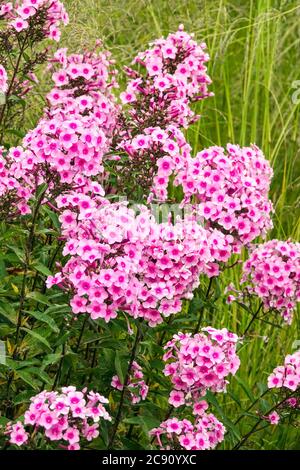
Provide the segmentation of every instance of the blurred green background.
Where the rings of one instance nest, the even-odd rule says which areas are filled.
[[[188,138],[195,151],[214,144],[225,145],[228,141],[244,145],[255,143],[260,146],[273,166],[274,174],[271,196],[275,205],[274,230],[268,237],[299,240],[300,230],[300,199],[299,104],[293,102],[292,96],[297,89],[296,81],[300,79],[300,2],[291,0],[281,1],[260,0],[256,1],[178,0],[64,0],[70,15],[70,25],[64,30],[60,47],[67,47],[73,52],[92,47],[98,37],[112,53],[120,72],[120,86],[124,86],[125,81],[121,65],[129,64],[138,51],[146,48],[149,41],[175,30],[181,22],[187,31],[194,32],[197,41],[206,41],[210,55],[209,73],[213,81],[211,89],[216,95],[197,106],[202,119],[188,130]],[[227,395],[222,398],[223,404],[230,418],[234,421],[240,407],[246,408],[260,392],[260,383],[265,384],[268,375],[277,364],[283,363],[284,356],[292,351],[292,343],[299,338],[299,309],[292,326],[279,328],[263,323],[256,323],[256,330],[245,343],[240,354],[242,365],[237,378],[232,380]],[[300,448],[298,430],[287,426],[273,426],[254,435],[250,444],[255,448],[271,449],[287,448]],[[211,324],[216,327],[224,326],[240,332],[250,320],[246,312],[233,306],[229,307],[219,298],[213,310],[204,314],[204,324]],[[34,100],[31,116],[31,125],[35,122],[43,105],[42,94]],[[239,274],[238,268],[233,275],[231,269],[222,277],[221,289],[233,279],[238,284]],[[243,423],[240,428],[243,434],[249,428]],[[36,105],[39,99],[42,106]]]

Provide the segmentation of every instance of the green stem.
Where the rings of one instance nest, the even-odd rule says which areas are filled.
[[[267,389],[244,411],[244,413],[248,413],[257,403],[257,402],[265,396],[270,390],[271,389]],[[243,418],[245,415],[246,414],[242,414],[234,423],[235,425],[239,423]]]
[[[12,91],[15,80],[19,71],[19,69],[22,57],[26,48],[26,45],[29,33],[29,28],[24,38],[23,44],[22,44],[20,48],[20,52],[17,60],[9,86],[6,95],[6,101],[2,107],[1,106],[0,115],[0,125],[2,128],[0,138],[0,143],[2,143],[3,136],[4,132],[4,124],[2,123],[7,105],[8,100],[10,96],[11,91]]]
[[[136,356],[137,348],[139,343],[142,338],[142,334],[138,324],[137,331],[134,344],[132,349],[130,358],[127,371],[124,380],[123,387],[121,393],[120,400],[114,426],[109,440],[108,449],[110,451],[113,447],[115,437],[117,433],[121,418],[125,397],[125,393],[127,389],[127,386],[132,366]]]
[[[15,336],[15,342],[12,354],[12,359],[15,360],[18,356],[19,339],[22,322],[22,317],[26,295],[26,289],[27,275],[28,269],[30,265],[30,258],[34,243],[34,235],[35,225],[41,203],[45,193],[46,188],[41,194],[37,200],[36,205],[34,209],[32,219],[32,223],[26,244],[24,266],[21,291],[20,294],[20,298],[18,314],[16,331]],[[9,376],[7,383],[6,397],[9,401],[10,388],[13,381],[13,372]]]
[[[79,353],[78,352],[81,342],[82,338],[84,333],[85,327],[87,323],[88,318],[88,314],[86,314],[83,322],[81,328],[77,342],[76,346],[75,347],[75,353]],[[71,368],[70,368],[67,375],[66,379],[66,383],[68,384],[71,376]]]
[[[22,323],[22,316],[26,295],[26,287],[27,275],[28,269],[30,265],[30,259],[33,248],[34,242],[34,237],[35,225],[38,215],[39,209],[45,193],[46,189],[39,196],[34,209],[32,217],[32,222],[29,233],[26,245],[25,256],[24,268],[20,298],[19,308],[18,313],[17,326],[15,338],[15,343],[12,358],[16,360],[18,349],[18,343],[21,325]]]
[[[232,450],[238,450],[241,446],[245,444],[245,443],[249,438],[257,429],[259,425],[265,418],[261,416],[248,433],[242,437],[240,441],[234,446]],[[300,390],[300,388],[299,388],[295,391],[294,391],[289,394],[283,399],[278,403],[268,410],[264,415],[267,416],[271,413],[277,409],[290,398]],[[264,428],[263,426],[262,429]]]
[[[201,323],[202,321],[205,309],[205,305],[204,304],[200,310],[199,317],[199,318],[195,329],[193,333],[196,334],[199,332]],[[209,296],[212,285],[213,280],[212,276],[209,281],[209,282],[205,297],[205,300],[206,302]]]
[[[57,371],[55,375],[54,381],[53,383],[52,390],[56,390],[55,389],[58,383],[62,367],[65,354],[65,342],[63,345],[62,354]]]
[[[88,314],[86,314],[86,315],[83,322],[81,329],[76,346],[75,351],[77,353],[79,349],[84,332],[85,328],[88,318]]]
[[[21,325],[22,323],[22,315],[25,301],[26,287],[26,280],[28,268],[27,262],[24,267],[24,268],[21,291],[20,296],[20,301],[18,313],[17,325],[15,337],[15,341],[14,348],[12,356],[12,359],[15,360],[17,356],[18,352],[18,343]]]
[[[260,311],[263,305],[263,303],[261,302],[258,309],[257,310],[253,315],[252,318],[246,328],[242,336],[245,336],[246,334],[249,330],[252,324],[257,318]]]

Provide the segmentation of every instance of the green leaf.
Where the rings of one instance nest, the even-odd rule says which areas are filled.
[[[47,189],[48,185],[47,183],[43,183],[39,185],[36,192],[36,197],[37,199],[43,195]]]
[[[59,231],[60,231],[61,225],[58,218],[57,214],[48,208],[49,207],[44,206],[43,209],[47,214],[51,220],[53,224],[54,227]]]
[[[26,313],[40,321],[47,324],[54,332],[59,333],[60,330],[56,323],[54,319],[44,312],[33,312],[25,311],[25,313]]]
[[[165,400],[165,404],[163,408],[157,404],[152,402],[146,402],[148,401],[143,402],[139,402],[136,406],[138,408],[147,411],[143,411],[143,413],[148,414],[154,414],[159,420],[161,417],[161,421],[162,421],[165,414],[165,409],[167,405],[167,400]],[[162,405],[161,401],[160,404]]]
[[[133,424],[142,426],[145,432],[147,433],[152,429],[158,426],[161,420],[157,417],[149,415],[140,415],[138,416],[130,417],[123,420],[123,422],[129,424]]]
[[[30,299],[36,300],[38,302],[50,306],[48,305],[52,305],[51,304],[48,298],[44,295],[39,292],[33,291],[34,292],[29,292],[26,297]]]
[[[245,381],[238,376],[237,375],[233,377],[235,378],[235,379],[242,388],[248,397],[251,401],[252,402],[256,401],[255,400],[255,398],[252,393],[249,387],[245,382]]]
[[[142,445],[135,441],[131,439],[124,437],[122,440],[123,446],[124,444],[124,449],[133,450],[144,450],[144,448]]]
[[[47,308],[44,313],[49,315],[50,314],[59,314],[57,313],[63,314],[70,313],[70,307],[68,304],[65,304],[61,305],[53,305]]]
[[[229,391],[227,392],[230,397],[238,404],[241,409],[242,407],[242,405],[239,399],[233,392]]]
[[[33,267],[35,270],[45,275],[46,276],[51,276],[52,274],[50,270],[49,270],[47,266],[37,263],[39,264],[34,264]]]
[[[0,308],[0,316],[2,316],[8,320],[11,323],[15,325],[17,324],[17,314],[16,312],[8,302],[2,303],[1,301]]]
[[[5,132],[11,134],[20,138],[23,139],[25,136],[26,135],[25,132],[15,129],[6,129]]]
[[[26,402],[28,402],[32,396],[32,392],[31,390],[27,390],[25,391],[24,391],[15,396],[14,400],[14,404],[17,405]]]
[[[25,360],[15,361],[15,369],[21,369],[37,365],[41,364],[39,360],[34,358],[34,359]]]
[[[205,300],[202,299],[198,297],[195,297],[190,301],[189,306],[189,314],[195,314],[199,313],[199,310],[206,304]]]
[[[123,418],[123,423],[130,424],[138,425],[142,424],[143,421],[142,416],[135,416],[133,417],[128,418],[124,419]]]
[[[25,256],[24,252],[15,246],[9,245],[8,244],[8,248],[9,248],[15,253],[19,260],[23,263],[25,263]]]
[[[155,358],[151,360],[150,359],[149,363],[151,367],[151,369],[155,368],[153,369],[163,370],[165,364],[161,359]]]
[[[54,346],[56,347],[61,345],[65,343],[69,337],[70,335],[70,331],[65,331],[67,332],[63,333],[61,337],[60,336]]]
[[[10,420],[7,418],[3,416],[0,416],[0,426],[6,426],[6,425]]]
[[[32,368],[27,369],[27,371],[38,377],[44,382],[49,385],[52,385],[52,381],[48,374],[44,371],[40,369],[35,367],[30,367]]]
[[[222,294],[222,290],[220,282],[218,278],[216,277],[212,277],[214,278],[211,278],[213,283],[212,286],[214,287],[213,300],[214,301],[215,301],[220,298],[220,297]],[[211,306],[214,307],[214,302],[212,302]]]
[[[13,94],[8,97],[8,101],[17,103],[22,105],[23,108],[25,108],[26,102],[25,100],[21,98],[17,95],[16,95]]]
[[[264,413],[268,412],[268,411],[272,405],[271,404],[270,402],[264,399],[260,399],[259,405],[262,410]]]
[[[15,328],[7,324],[0,324],[0,338],[3,338],[15,332]]]
[[[222,408],[219,404],[215,396],[212,392],[208,391],[207,390],[206,397],[207,401],[213,405],[214,405],[218,412],[220,416],[223,423],[229,432],[238,440],[242,439],[241,438],[240,434],[237,428],[231,420],[227,417]]]
[[[0,279],[2,279],[7,276],[6,266],[4,261],[1,258],[0,261]]]
[[[246,305],[240,302],[236,301],[237,304],[242,308],[249,313],[251,313],[251,312],[250,308]]]
[[[23,327],[20,328],[23,330],[35,339],[42,343],[48,348],[51,350],[51,347],[49,343],[44,337],[39,334],[34,331],[36,330],[31,330],[27,328]]]
[[[17,376],[31,387],[35,390],[39,390],[39,385],[37,382],[30,373],[25,370],[21,369],[22,370],[18,370],[15,372]]]
[[[120,352],[117,350],[115,354],[115,366],[117,374],[122,384],[124,384],[124,382],[127,372],[128,366],[128,362],[129,361],[125,360],[124,356],[122,357]]]
[[[96,343],[96,344],[92,346],[97,349],[103,349],[105,348],[113,350],[121,349],[123,347],[122,346],[119,341],[111,339],[105,338],[103,340],[98,338],[99,337],[92,337],[94,338],[89,338],[82,342],[81,344],[83,345]]]
[[[43,359],[42,366],[43,368],[51,364],[52,365],[56,363],[60,360],[61,356],[61,353],[52,353],[54,354],[49,354],[44,357]]]

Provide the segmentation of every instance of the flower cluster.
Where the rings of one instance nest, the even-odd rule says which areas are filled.
[[[30,212],[30,208],[28,202],[33,192],[24,184],[23,178],[18,179],[11,161],[5,156],[4,148],[0,147],[0,215],[8,219],[8,214],[11,219],[18,213],[24,215]]]
[[[47,193],[53,196],[60,194],[73,187],[79,187],[90,184],[92,177],[103,173],[102,157],[108,149],[115,121],[116,110],[110,90],[112,84],[109,70],[110,62],[108,53],[87,52],[83,54],[66,55],[66,50],[59,50],[52,61],[52,67],[59,62],[60,68],[52,74],[55,86],[48,96],[49,106],[45,111],[44,117],[40,120],[36,128],[28,132],[23,141],[23,146],[10,148],[7,158],[9,172],[9,176],[18,180],[22,188],[27,188],[27,193],[34,191],[41,183],[47,183]],[[27,200],[25,200],[20,213],[25,213]]]
[[[218,443],[223,441],[226,429],[213,414],[207,412],[209,404],[202,398],[208,390],[215,392],[224,392],[228,382],[225,378],[230,374],[234,375],[239,367],[240,361],[236,353],[236,348],[239,337],[225,329],[219,330],[209,327],[202,329],[201,333],[195,335],[179,333],[173,336],[173,339],[166,344],[163,359],[167,363],[164,369],[164,374],[170,377],[173,387],[169,397],[169,403],[175,408],[185,405],[192,406],[192,412],[195,417],[194,424],[187,419],[179,420],[176,416],[161,423],[159,427],[151,430],[150,435],[154,436],[157,444],[162,449],[177,449],[178,445],[187,450],[202,450],[215,448]],[[166,440],[166,445],[161,438],[162,434]]]
[[[162,422],[158,428],[155,428],[150,431],[150,435],[155,437],[157,445],[159,446],[161,450],[178,449],[178,444],[182,449],[191,450],[206,450],[215,448],[217,444],[224,440],[225,428],[221,422],[211,413],[206,413],[203,411],[201,415],[196,416],[194,423],[193,423],[187,419],[179,420],[174,417]]]
[[[76,192],[57,198],[58,207],[65,208],[60,217],[62,225],[62,234],[66,240],[63,254],[72,256],[57,276],[48,278],[48,286],[58,284],[62,287],[71,289],[76,294],[71,301],[72,311],[76,314],[87,312],[92,319],[103,318],[106,322],[116,317],[119,310],[124,311],[135,318],[143,317],[152,327],[162,322],[163,318],[180,311],[183,298],[192,298],[192,292],[199,284],[199,276],[205,269],[210,257],[205,231],[201,226],[193,222],[179,219],[174,225],[170,222],[158,224],[145,206],[139,206],[137,214],[124,203],[111,203],[99,196],[90,196]]]
[[[68,15],[62,2],[58,0],[16,0],[12,2],[3,3],[0,8],[0,17],[2,17],[9,22],[11,29],[18,33],[28,30],[31,27],[35,27],[40,22],[42,22],[42,31],[45,37],[59,42],[61,32],[59,28],[61,24],[67,25],[69,21]]]
[[[24,444],[28,441],[29,435],[26,431],[23,425],[19,420],[17,423],[13,424],[9,424],[7,427],[7,435],[8,433],[10,438],[9,440],[11,444],[16,444],[14,445],[20,446]]]
[[[5,68],[0,63],[0,93],[5,94],[7,90],[8,86],[7,81],[7,73]],[[2,104],[4,103],[0,103],[0,105]]]
[[[134,172],[138,172],[135,178],[137,184],[142,188],[144,192],[143,196],[147,195],[149,191],[148,202],[155,198],[160,201],[165,201],[167,198],[167,190],[170,178],[176,169],[183,167],[185,161],[190,155],[191,147],[186,141],[184,135],[176,126],[168,125],[165,129],[158,127],[153,127],[147,128],[133,138],[126,138],[118,145],[117,150],[122,152],[126,152],[128,159],[122,157],[118,157],[118,163],[123,179],[129,178]]]
[[[92,391],[89,392],[85,389],[78,392],[74,386],[62,387],[61,392],[51,391],[53,392],[44,391],[31,398],[31,403],[28,410],[24,413],[24,426],[20,421],[13,425],[8,424],[7,433],[10,439],[10,443],[20,446],[25,443],[33,437],[36,431],[44,434],[44,437],[51,441],[59,441],[59,446],[71,450],[76,450],[80,449],[80,440],[91,441],[99,436],[99,419],[112,420],[104,406],[108,401],[105,397]],[[32,427],[32,432],[30,436],[30,430],[25,431],[25,427]]]
[[[59,174],[61,182],[70,184],[76,178],[85,176],[90,177],[103,172],[102,161],[103,154],[108,150],[108,138],[114,123],[114,112],[111,93],[107,91],[108,68],[109,64],[108,59],[104,53],[99,55],[91,53],[77,55],[66,56],[65,51],[60,50],[55,54],[62,66],[59,70],[53,73],[53,79],[56,85],[47,96],[50,106],[49,111],[34,130],[29,132],[24,140],[24,144],[35,156],[35,162],[46,165]]]
[[[300,350],[291,355],[287,355],[284,362],[284,365],[276,367],[273,372],[268,378],[268,388],[280,388],[284,387],[292,391],[296,391],[300,384]]]
[[[172,124],[185,127],[196,117],[190,107],[190,102],[204,99],[211,95],[206,87],[212,82],[207,74],[206,63],[209,59],[209,55],[205,52],[206,46],[205,42],[199,45],[189,33],[185,33],[181,25],[177,32],[170,34],[166,39],[162,38],[151,44],[149,49],[138,54],[134,61],[146,71],[144,75],[127,68],[128,75],[132,78],[129,82],[126,91],[121,94],[122,102],[131,104],[130,116],[133,122],[147,124],[143,127],[149,127],[155,116],[156,125]]]
[[[210,252],[212,259],[212,261],[208,263],[208,266],[205,272],[208,277],[214,277],[219,275],[221,265],[227,262],[232,254],[233,246],[233,239],[232,235],[225,234],[221,231],[215,228],[207,228],[206,230],[208,242],[210,248]]]
[[[115,148],[118,153],[118,175],[121,186],[126,184],[129,176],[135,185],[140,185],[145,195],[149,195],[151,200],[154,196],[160,200],[166,200],[169,179],[175,168],[181,168],[182,162],[190,153],[190,148],[179,129],[186,126],[198,118],[190,108],[191,102],[204,99],[211,95],[207,88],[211,81],[207,74],[205,63],[209,60],[205,44],[199,44],[180,26],[177,32],[169,35],[166,39],[162,38],[151,44],[149,49],[138,54],[134,61],[142,69],[141,73],[126,67],[126,71],[130,79],[126,91],[120,94],[122,102],[130,105],[128,116],[124,113],[120,115],[120,121],[118,127],[118,137],[115,141]]]
[[[145,400],[147,396],[149,387],[146,384],[143,378],[143,374],[141,366],[134,360],[131,367],[130,375],[128,379],[127,385],[127,389],[130,393],[131,402],[134,404],[138,403],[142,400]],[[116,375],[112,377],[111,386],[119,391],[123,391],[123,385],[119,377]]]
[[[272,174],[272,169],[262,153],[256,146],[242,148],[236,145],[227,144],[227,154],[222,147],[211,147],[198,153],[195,158],[187,158],[185,168],[179,171],[174,184],[182,185],[185,197],[184,203],[192,201],[196,206],[197,213],[207,223],[207,227],[219,230],[224,234],[230,236],[233,251],[238,252],[242,245],[247,245],[258,236],[264,236],[272,226],[270,215],[273,211],[272,202],[267,198]]]
[[[206,391],[210,390],[214,392],[222,392],[226,390],[227,378],[229,374],[234,375],[239,367],[240,361],[236,353],[236,348],[238,340],[237,336],[226,329],[218,330],[211,327],[207,327],[202,329],[201,333],[195,335],[179,333],[173,336],[173,339],[166,344],[165,348],[167,351],[162,358],[167,363],[164,369],[164,374],[170,377],[173,387],[172,391],[169,398],[169,403],[176,407],[187,404],[194,406],[194,411],[201,407],[198,402],[201,397],[205,395]]]
[[[273,411],[268,415],[262,417],[273,425],[277,425],[281,419],[287,416],[290,416],[290,410],[294,413],[299,411],[300,407],[300,350],[292,354],[285,357],[284,365],[276,367],[268,378],[268,389],[277,389],[280,393],[287,389],[289,393],[288,398],[280,401],[280,402]]]
[[[272,240],[257,246],[251,253],[249,259],[243,264],[243,273],[242,282],[247,284],[245,290],[251,294],[255,294],[262,300],[265,310],[275,310],[279,312],[287,323],[291,323],[293,313],[296,303],[300,301],[300,243],[293,243],[289,241]]]

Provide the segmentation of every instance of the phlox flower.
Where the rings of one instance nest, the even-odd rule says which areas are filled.
[[[9,431],[10,440],[9,438],[9,440],[11,444],[16,444],[14,445],[20,446],[24,444],[28,441],[28,433],[26,432],[24,427],[20,421],[19,421],[14,425],[12,425]]]
[[[162,38],[152,43],[146,51],[139,53],[135,60],[145,71],[144,75],[126,68],[129,77],[135,76],[128,83],[126,93],[135,92],[135,100],[142,104],[144,97],[148,94],[153,96],[153,111],[162,113],[166,122],[186,127],[195,116],[190,107],[190,103],[194,100],[203,100],[212,94],[207,90],[211,81],[207,74],[206,63],[209,59],[209,55],[205,51],[207,45],[196,43],[191,35],[183,31],[182,24],[177,32],[170,34],[166,39]],[[143,106],[145,115],[150,112]],[[131,114],[135,117],[134,107]],[[156,99],[157,95],[161,98]]]
[[[127,384],[127,389],[130,395],[130,399],[133,404],[139,403],[141,400],[145,400],[148,394],[148,390],[149,388],[143,378],[144,377],[141,366],[135,361],[133,361],[130,373]],[[123,385],[119,377],[116,375],[112,377],[111,386],[119,391],[123,391]]]
[[[191,102],[204,99],[212,95],[207,89],[211,81],[207,73],[206,62],[210,59],[205,50],[207,45],[197,43],[192,36],[183,31],[182,24],[176,33],[171,34],[165,39],[160,39],[151,44],[147,50],[138,54],[134,61],[140,66],[141,73],[126,66],[125,71],[129,78],[126,90],[120,96],[122,102],[129,105],[129,116],[119,122],[120,132],[116,144],[116,149],[120,155],[118,159],[118,172],[120,180],[126,183],[126,175],[128,175],[128,167],[132,168],[129,174],[135,178],[134,184],[138,184],[149,198],[149,202],[154,198],[161,200],[166,200],[168,191],[168,184],[171,174],[183,167],[185,160],[189,157],[191,148],[187,143],[180,129],[199,118],[191,109]],[[137,135],[136,129],[140,130]]]
[[[102,159],[109,148],[116,123],[118,108],[111,92],[111,73],[108,53],[85,52],[84,54],[67,56],[66,50],[61,50],[50,62],[50,67],[57,69],[53,74],[55,86],[48,95],[48,106],[36,127],[27,133],[21,146],[9,149],[5,162],[5,167],[10,183],[1,180],[0,195],[4,193],[1,187],[5,182],[5,193],[11,194],[14,199],[12,201],[21,214],[25,215],[30,212],[28,202],[37,184],[47,183],[47,197],[57,198],[59,194],[73,187],[89,190],[104,193],[99,184],[91,181],[91,177],[103,173],[104,169]],[[49,8],[48,13],[51,17],[52,25],[61,20],[59,15],[63,13],[63,8],[59,1],[46,0],[42,3]],[[2,65],[0,71],[0,91],[6,92],[7,75]],[[75,61],[81,81],[79,94],[78,84],[72,75],[72,65]],[[27,194],[16,198],[14,190],[26,188]],[[71,212],[62,215],[70,225],[74,225]],[[90,216],[91,208],[87,206],[81,215],[84,219]],[[20,28],[24,27],[25,20],[20,17]],[[52,35],[56,29],[52,29]]]
[[[175,407],[176,408],[184,404],[185,404],[185,400],[184,393],[182,392],[173,390],[170,394],[169,399],[169,403]]]
[[[42,413],[38,421],[38,424],[46,429],[50,429],[53,425],[57,424],[57,419],[54,413],[47,413],[46,411]]]
[[[276,411],[274,411],[267,416],[269,417],[267,417],[271,424],[274,425],[278,424],[280,420],[280,417]]]
[[[180,420],[177,418],[170,418],[161,423],[159,427],[151,430],[149,434],[155,437],[156,444],[160,447],[161,450],[170,449],[178,449],[179,445],[181,449],[190,450],[198,450],[211,449],[215,448],[217,444],[223,441],[225,432],[225,429],[221,422],[218,421],[212,413],[208,414],[204,411],[202,415],[196,417],[193,423],[187,419]]]
[[[8,86],[7,81],[8,79],[6,70],[2,64],[0,64],[0,93],[6,93]]]
[[[290,241],[282,241],[274,239],[252,248],[249,259],[244,263],[242,281],[245,285],[244,289],[245,293],[257,295],[262,302],[265,311],[274,311],[279,313],[287,324],[291,323],[295,307],[300,298],[300,243],[294,243]],[[242,297],[244,292],[240,292],[237,297]]]
[[[249,147],[240,147],[236,145],[228,144],[226,150],[220,147],[211,147],[198,153],[195,158],[187,157],[184,162],[184,166],[176,171],[175,185],[181,185],[184,193],[184,204],[195,201],[195,211],[203,220],[207,228],[220,238],[222,233],[226,242],[225,249],[217,247],[214,251],[216,261],[226,262],[232,253],[238,252],[243,245],[248,245],[258,236],[265,236],[267,232],[272,226],[271,215],[273,210],[272,202],[267,198],[273,173],[271,167],[259,148],[253,145]]]
[[[66,429],[63,435],[63,439],[69,442],[70,445],[72,445],[79,442],[80,438],[78,429],[71,427],[70,427]]]
[[[282,402],[282,394],[286,394],[288,392],[289,396],[277,410],[275,410],[268,416],[264,418],[268,420],[273,424],[278,424],[279,420],[286,415],[286,411],[290,408],[298,411],[300,403],[299,397],[300,385],[300,352],[299,350],[294,353],[285,357],[284,364],[275,368],[268,378],[268,388],[273,390],[273,394],[279,395],[279,401]]]
[[[59,285],[64,288],[70,288],[74,294],[70,304],[74,314],[86,312],[94,319],[102,318],[107,322],[116,317],[121,310],[136,318],[142,316],[152,327],[162,322],[163,318],[180,311],[183,299],[192,297],[193,290],[198,286],[200,274],[205,271],[210,260],[210,253],[205,230],[193,220],[184,220],[177,218],[174,224],[170,222],[159,224],[145,206],[140,206],[138,215],[124,203],[110,203],[100,196],[71,192],[67,196],[59,197],[57,201],[61,211],[62,232],[65,239],[64,255],[72,255],[60,272],[61,277]],[[46,284],[52,286],[52,277]],[[85,218],[86,211],[89,211],[89,216]]]
[[[45,435],[50,441],[54,441],[61,440],[63,437],[63,429],[58,423],[45,430]]]
[[[207,327],[202,329],[201,333],[195,335],[179,333],[173,336],[173,339],[168,342],[165,347],[166,352],[163,359],[167,363],[164,370],[164,374],[170,377],[173,387],[170,395],[169,402],[175,407],[185,404],[189,405],[193,405],[193,413],[197,415],[202,413],[206,408],[206,402],[199,401],[199,397],[204,395],[207,389],[216,392],[221,392],[226,390],[227,381],[226,379],[230,374],[234,375],[239,368],[240,362],[236,352],[238,337],[225,329],[217,330],[211,327]]]
[[[208,405],[206,401],[204,400],[202,400],[194,404],[193,409],[193,414],[196,415],[200,415],[204,414],[204,412],[208,409]]]
[[[18,32],[23,31],[21,30],[27,29],[29,25],[27,21],[21,18],[16,18],[15,20],[10,23],[13,28]]]
[[[73,451],[80,450],[80,445],[77,443],[72,443],[74,444],[69,444],[67,448],[69,450]]]
[[[180,434],[182,430],[182,423],[176,418],[171,418],[167,421],[166,426],[166,430],[169,434],[170,433]]]
[[[58,447],[65,447],[65,442],[67,442],[69,450],[78,450],[80,447],[80,442],[85,439],[91,441],[99,436],[99,425],[100,418],[106,420],[111,420],[110,416],[104,407],[108,400],[98,393],[91,391],[89,392],[85,389],[81,391],[77,391],[75,386],[62,387],[61,392],[53,391],[52,392],[44,391],[31,398],[31,403],[29,408],[24,415],[24,425],[19,421],[15,424],[8,424],[6,432],[9,436],[10,443],[20,446],[27,443],[33,430],[43,438],[58,442]]]
[[[69,18],[62,2],[58,0],[26,0],[23,2],[16,2],[13,4],[9,2],[1,6],[0,15],[3,15],[5,19],[9,21],[9,26],[19,33],[25,29],[29,29],[34,23],[36,17],[41,24],[40,28],[41,28],[40,34],[42,34],[44,38],[49,38],[58,41],[61,33],[59,28],[61,24],[68,25]]]
[[[99,427],[98,423],[97,423],[90,426],[88,425],[85,426],[83,430],[83,434],[87,441],[91,441],[99,436],[99,432],[98,427]]]

